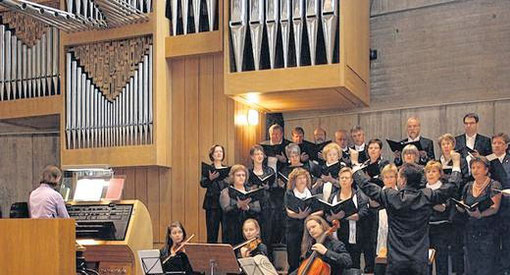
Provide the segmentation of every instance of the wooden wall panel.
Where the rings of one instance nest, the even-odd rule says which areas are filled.
[[[494,133],[503,132],[509,134],[510,134],[510,124],[508,118],[509,120],[510,108],[510,100],[507,100],[503,101],[495,102],[494,115]]]
[[[172,83],[171,81],[172,93],[172,149],[172,183],[175,183],[171,187],[171,203],[170,214],[174,219],[183,220],[185,216],[183,207],[184,190],[185,174],[186,162],[185,164],[186,151],[184,147],[186,122],[185,103],[185,69],[186,63],[183,58],[172,63]]]
[[[214,92],[204,90],[207,87],[214,89],[214,57],[210,56],[202,56],[200,62],[200,76],[199,83],[200,90],[199,97],[199,120],[198,122],[202,131],[209,134],[201,135],[198,141],[199,145],[200,161],[206,163],[210,162],[208,152],[213,143],[214,137],[214,119],[213,115],[214,111],[213,104],[214,96]],[[206,239],[205,213],[202,209],[202,202],[206,192],[205,188],[198,187],[199,193],[198,205],[200,210],[198,213],[198,224],[199,231],[197,232],[200,239]]]
[[[351,128],[359,123],[359,118],[357,114],[348,114],[346,115],[341,115],[329,116],[321,117],[320,120],[321,127],[323,127],[327,132],[328,138],[332,140],[334,139],[334,134],[337,130],[342,129],[349,131]]]
[[[8,217],[9,213],[10,205],[15,202],[28,202],[30,192],[34,189],[39,186],[40,175],[44,167],[48,165],[59,165],[59,161],[57,151],[59,140],[58,136],[54,135],[16,135],[11,136],[0,136],[0,155],[1,159],[0,172],[0,207],[3,217]]]
[[[172,194],[171,190],[172,171],[168,168],[159,168],[159,184],[160,188],[159,199],[159,225],[153,223],[153,226],[159,226],[159,239],[160,243],[164,243],[167,231],[167,227],[170,223],[171,219],[171,209],[172,207],[170,198]],[[153,215],[151,211],[151,216]]]
[[[199,156],[199,127],[199,111],[200,113],[198,98],[199,100],[199,63],[200,59],[197,57],[193,57],[186,60],[185,76],[186,78],[185,83],[186,87],[185,92],[185,120],[188,127],[185,127],[185,138],[184,143],[185,153],[187,158],[186,163],[186,173],[185,183],[197,182],[199,178],[199,168],[198,164],[200,163]],[[198,228],[199,224],[198,218],[200,206],[197,202],[199,201],[199,192],[200,186],[197,184],[185,184],[184,188],[185,192],[185,196],[184,203],[186,212],[185,219],[181,220],[188,228]]]

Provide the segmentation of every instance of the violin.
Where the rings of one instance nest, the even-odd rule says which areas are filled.
[[[174,255],[170,255],[162,261],[162,263],[163,265],[178,253],[178,252],[183,251],[184,246],[196,235],[192,234],[189,238],[181,243],[175,250],[175,254]]]
[[[249,253],[255,250],[262,241],[260,238],[261,237],[257,237],[253,238],[233,247],[233,249],[234,251],[238,249],[244,248],[248,250],[246,251]]]
[[[318,256],[317,251],[313,251],[313,253],[306,259],[302,262],[298,270],[297,275],[331,275],[331,267],[321,259]],[[323,243],[327,237],[336,232],[340,224],[338,220],[333,220],[333,225],[330,229],[323,233],[323,235],[318,239],[316,243]]]

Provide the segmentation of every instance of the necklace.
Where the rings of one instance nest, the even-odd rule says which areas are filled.
[[[476,180],[474,181],[473,188],[472,193],[473,191],[473,196],[476,197],[480,196],[483,192],[489,183],[490,182],[490,178],[488,176],[485,181],[481,184],[478,184]]]

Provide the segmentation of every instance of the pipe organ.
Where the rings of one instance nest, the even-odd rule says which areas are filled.
[[[218,29],[218,25],[217,21],[218,15],[217,10],[218,0],[167,0],[167,16],[171,22],[171,36],[184,35],[191,33],[197,33],[205,31],[213,31]]]
[[[75,46],[67,49],[66,58],[66,110],[65,114],[66,148],[73,149],[144,145],[153,144],[153,51],[152,38],[148,36],[118,41],[103,42],[94,44]]]
[[[338,14],[339,0],[269,0],[265,1],[255,0],[230,0],[229,17],[229,24],[231,52],[231,72],[240,72],[244,71],[306,66],[310,66],[339,63],[339,53]],[[246,45],[250,45],[251,49],[245,49]],[[263,32],[264,23],[266,27],[266,32]],[[262,44],[262,41],[267,41],[267,44]],[[252,43],[247,43],[248,39]]]
[[[24,15],[13,12],[5,12],[1,14],[0,35],[0,101],[14,100],[27,98],[44,97],[60,94],[59,52],[60,44],[60,34],[57,28],[45,26]]]
[[[149,21],[149,13],[152,12],[152,0],[65,0],[66,11],[58,9],[58,2],[50,2],[49,5],[45,5],[26,0],[0,0],[0,5],[9,9],[29,16],[43,23],[57,28],[66,32],[75,32],[84,31],[92,29],[103,29],[111,27],[117,27],[130,24]]]

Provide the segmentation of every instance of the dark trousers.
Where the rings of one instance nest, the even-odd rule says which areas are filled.
[[[387,266],[386,271],[386,275],[424,275],[428,274],[428,263],[426,262],[417,262],[413,261],[399,262],[392,262],[390,261]]]
[[[453,233],[451,237],[451,244],[450,242],[451,247],[452,271],[458,274],[463,274],[465,269],[464,266],[464,259],[465,255],[464,251],[464,247],[465,223],[458,223],[454,222],[453,225],[453,230],[452,228]]]
[[[472,275],[491,275],[495,274],[495,266],[497,262],[495,258],[497,255],[497,240],[495,230],[486,229],[488,230],[466,230],[466,237],[467,261],[468,267],[467,274]]]
[[[346,240],[341,238],[341,240],[345,245],[346,249],[348,252],[350,256],[352,261],[352,264],[351,268],[356,269],[360,269],[360,265],[361,249],[362,248],[360,244],[352,244],[348,243],[348,239]]]
[[[271,214],[271,210],[270,208],[262,207],[260,215],[258,220],[260,225],[261,237],[263,243],[266,244],[268,251],[268,255],[267,255],[272,262],[273,256],[272,235],[273,225],[272,227]]]
[[[287,221],[286,237],[287,247],[287,255],[289,267],[289,273],[290,273],[299,268],[301,252],[301,245],[303,236],[304,224],[304,220],[292,219],[288,218]]]
[[[381,264],[377,263],[379,264],[375,264],[374,269],[374,275],[385,275],[386,273],[386,264]]]
[[[453,240],[453,228],[452,224],[448,223],[442,224],[430,225],[429,230],[430,243],[430,247],[435,249],[436,251],[435,257],[436,261],[436,275],[448,275],[448,257],[450,253],[449,248],[450,244]]]
[[[271,245],[283,243],[285,243],[286,225],[286,216],[285,209],[283,208],[273,208],[271,209],[270,210],[270,216],[268,219],[270,224],[271,230]]]
[[[378,214],[377,210],[374,214],[374,210],[370,209],[371,213],[361,222],[362,230],[363,233],[361,237],[361,249],[363,253],[365,262],[365,273],[372,273],[374,269],[377,237],[377,231],[375,214]]]
[[[499,255],[500,265],[500,270],[499,274],[510,275],[510,237],[508,236],[510,232],[510,218],[502,216],[500,220],[500,228],[499,233],[500,249]]]
[[[207,242],[210,243],[217,243],[218,239],[220,224],[222,221],[222,212],[221,208],[216,208],[218,209],[206,209],[206,218],[207,238]]]

